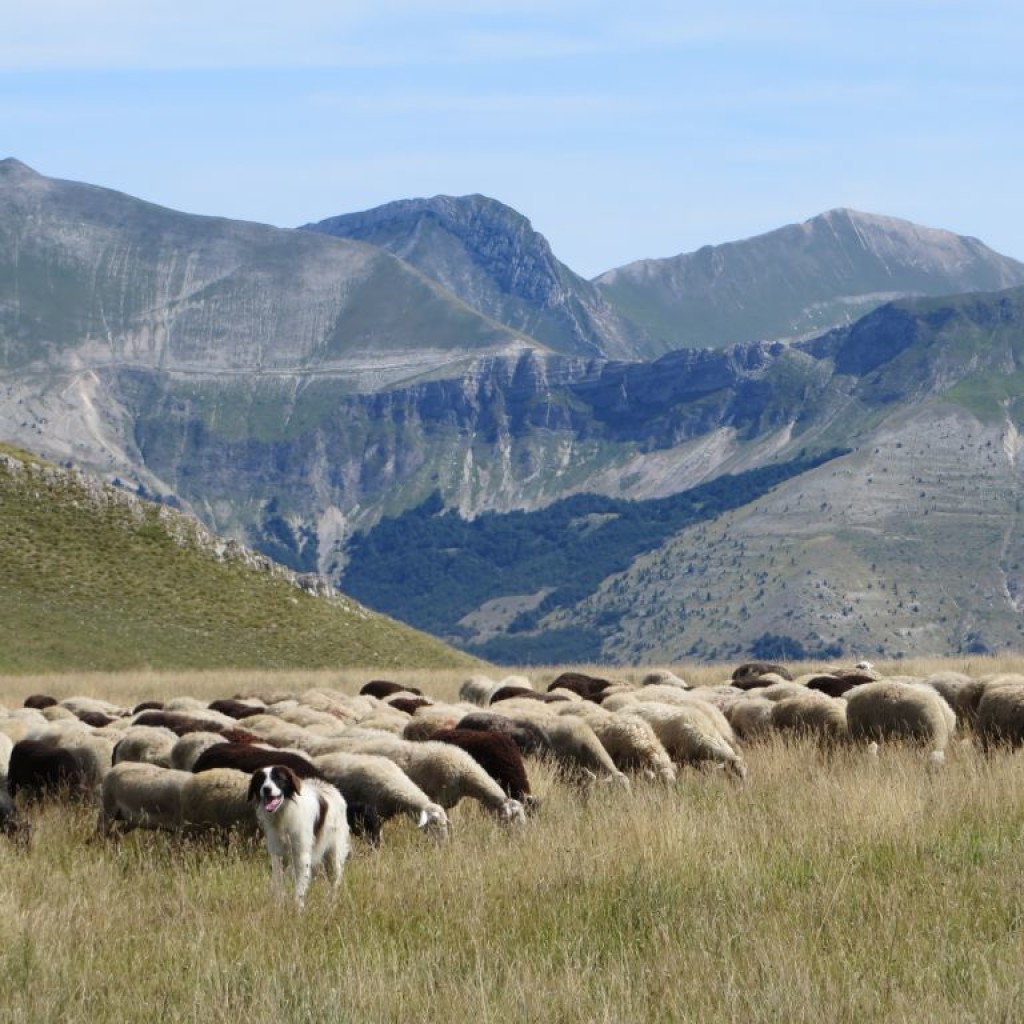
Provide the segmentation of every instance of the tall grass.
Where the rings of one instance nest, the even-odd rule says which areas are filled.
[[[536,764],[529,766],[543,809],[523,830],[509,832],[470,805],[455,809],[453,840],[443,849],[429,845],[404,821],[387,825],[384,848],[375,854],[357,844],[336,900],[318,878],[304,914],[269,898],[269,862],[258,843],[185,840],[137,832],[114,844],[94,837],[95,808],[54,804],[35,810],[36,838],[27,854],[0,843],[0,1020],[15,1022],[172,1022],[391,1021],[916,1021],[1016,1021],[1024,1011],[1024,856],[1024,759],[1011,751],[984,757],[969,741],[956,746],[943,772],[928,772],[922,752],[892,747],[875,760],[852,748],[827,755],[808,742],[774,741],[748,746],[749,780],[741,786],[717,772],[686,771],[671,789],[635,782],[630,792],[599,784],[585,797]],[[261,684],[293,689],[296,679],[266,677]],[[0,681],[0,699],[14,703],[8,680]],[[215,693],[213,674],[191,682]],[[233,688],[236,680],[221,678],[218,696]],[[110,695],[128,680],[110,677]]]

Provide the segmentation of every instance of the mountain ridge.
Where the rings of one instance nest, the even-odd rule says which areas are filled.
[[[739,341],[757,338],[792,339],[823,332],[827,328],[850,322],[887,301],[904,297],[1001,290],[1024,283],[1024,263],[994,252],[972,237],[920,226],[898,218],[837,208],[798,224],[791,224],[745,240],[700,248],[694,252],[663,259],[638,261],[597,276],[595,282],[608,299],[647,329],[677,347],[719,343],[723,336]],[[753,308],[755,317],[743,311]]]

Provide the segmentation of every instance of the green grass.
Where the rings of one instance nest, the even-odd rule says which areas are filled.
[[[259,845],[186,842],[163,834],[133,833],[117,846],[93,838],[94,809],[52,806],[36,811],[37,837],[29,855],[0,844],[0,964],[5,1022],[167,1022],[432,1021],[862,1022],[866,1020],[952,1022],[1019,1019],[1024,1000],[1019,964],[1024,922],[1020,851],[1024,825],[1024,759],[1008,752],[986,759],[970,745],[956,748],[942,775],[929,774],[919,751],[896,748],[876,761],[853,749],[827,756],[803,742],[748,746],[749,782],[740,787],[718,773],[684,772],[675,787],[598,788],[587,800],[534,763],[530,774],[544,802],[541,812],[522,832],[509,833],[468,805],[455,808],[453,838],[445,849],[428,846],[406,822],[391,822],[377,854],[357,844],[336,901],[316,878],[304,914],[269,900],[269,862]]]
[[[25,461],[0,461],[0,671],[29,673],[46,671],[240,667],[315,668],[354,665],[470,665],[471,660],[421,633],[369,611],[341,595],[327,599],[306,594],[281,570],[255,568],[242,557],[216,555],[216,542],[185,517],[166,508],[136,501],[121,493],[26,457]]]

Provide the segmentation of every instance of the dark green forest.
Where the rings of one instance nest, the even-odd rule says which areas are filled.
[[[352,540],[342,589],[365,604],[495,662],[516,663],[600,659],[602,631],[595,629],[537,631],[541,620],[555,609],[571,607],[591,594],[608,575],[625,570],[638,555],[657,547],[682,528],[752,502],[777,485],[847,452],[843,449],[831,449],[714,480],[666,498],[634,501],[589,494],[575,495],[533,512],[485,513],[469,521],[445,508],[439,492],[397,517],[385,519]],[[491,599],[508,595],[533,594],[543,589],[550,591],[536,609],[520,615],[503,635],[484,645],[472,647],[458,620]]]

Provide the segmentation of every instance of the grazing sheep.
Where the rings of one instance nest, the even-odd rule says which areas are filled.
[[[165,768],[170,768],[171,754],[178,737],[173,731],[165,727],[138,725],[133,725],[126,730],[114,749],[113,756],[114,764],[126,761],[150,763]]]
[[[382,703],[381,699],[366,695],[348,695],[332,689],[320,688],[306,691],[301,695],[299,703],[330,714],[344,723],[350,723],[378,710]]]
[[[57,740],[58,745],[70,751],[78,764],[84,778],[88,779],[95,788],[113,764],[113,752],[118,741],[115,736],[83,730],[76,732],[69,732]]]
[[[445,810],[425,793],[390,759],[379,755],[342,752],[336,752],[315,757],[314,764],[318,771],[341,792],[347,802],[372,809],[382,822],[401,814],[407,814],[424,834],[438,842],[448,839],[449,822]]]
[[[986,685],[981,679],[974,679],[961,673],[947,671],[933,674],[924,679],[924,684],[936,689],[952,708],[957,716],[957,720],[971,726],[976,722],[981,699],[986,689]]]
[[[267,713],[280,721],[307,729],[319,728],[321,731],[336,732],[345,728],[345,722],[327,711],[300,704],[269,709]],[[245,722],[248,728],[251,720]]]
[[[500,685],[490,696],[489,704],[493,705],[500,702],[518,698],[543,702],[551,695],[538,692],[531,687]]]
[[[126,717],[128,713],[127,709],[111,702],[96,698],[81,696],[63,698],[58,705],[78,716],[82,713],[97,713],[106,715],[112,718]]]
[[[54,697],[42,694],[34,694],[24,698],[23,707],[38,710],[55,705],[59,702]]]
[[[214,732],[191,732],[179,738],[171,749],[170,760],[170,767],[177,770],[192,771],[196,761],[203,752],[213,746],[225,743],[225,739],[221,734]]]
[[[685,689],[668,684],[653,683],[642,686],[619,691],[604,698],[600,705],[607,710],[623,710],[633,703],[640,701],[675,704],[692,701],[698,693],[703,693],[703,690]]]
[[[664,746],[657,737],[649,723],[636,716],[631,717],[615,712],[607,711],[595,704],[584,702],[582,706],[573,706],[562,709],[564,714],[577,715],[590,726],[618,769],[625,774],[640,774],[658,781],[673,783],[677,776],[677,770]]]
[[[511,738],[523,755],[546,756],[555,759],[555,752],[551,742],[541,727],[532,719],[518,718],[502,713],[486,711],[468,713],[458,720],[456,728],[499,732]],[[420,739],[419,735],[405,738]]]
[[[638,702],[628,707],[622,714],[637,716],[648,722],[674,762],[681,765],[695,765],[718,764],[739,778],[745,779],[747,771],[745,762],[732,743],[718,728],[714,717],[706,713],[706,709],[699,706],[700,702],[694,701],[688,704],[667,704],[652,702]]]
[[[770,723],[776,730],[805,734],[813,737],[826,744],[835,743],[848,737],[847,706],[845,700],[808,689],[802,694],[767,703],[771,706]]]
[[[641,686],[662,685],[674,686],[686,690],[691,689],[691,686],[683,679],[674,673],[666,669],[659,669],[648,672],[641,681]]]
[[[489,705],[492,694],[499,688],[501,684],[483,675],[474,675],[464,681],[460,686],[458,694],[460,700],[480,706]]]
[[[300,749],[311,755],[328,752],[333,749],[337,738],[330,738],[317,735],[310,730],[286,721],[274,714],[263,714],[245,719],[245,727],[262,741],[276,747]],[[343,737],[345,730],[339,730],[338,737]]]
[[[725,714],[738,737],[744,740],[769,735],[772,731],[771,715],[776,702],[757,696],[749,696],[733,701],[725,710]]]
[[[242,720],[253,715],[265,712],[266,706],[261,703],[241,701],[229,698],[212,701],[209,705],[209,710],[236,720]]]
[[[382,700],[396,693],[405,693],[417,696],[422,696],[422,692],[417,688],[386,680],[370,680],[359,689],[359,695],[371,696]]]
[[[7,784],[10,795],[16,797],[23,794],[32,798],[66,793],[71,798],[89,798],[99,780],[89,768],[88,760],[77,757],[72,750],[60,745],[52,737],[48,739],[25,738],[13,744],[9,762]]]
[[[252,745],[218,742],[200,753],[193,765],[192,772],[198,774],[215,769],[229,768],[249,776],[258,768],[280,764],[291,768],[299,778],[316,778],[319,773],[315,767],[312,759],[294,751]]]
[[[728,684],[719,685],[695,687],[688,691],[691,698],[698,699],[714,706],[726,714],[731,706],[737,701],[746,697],[748,692]],[[756,693],[752,696],[758,697],[763,695]]]
[[[79,720],[75,712],[69,708],[59,704],[41,708],[41,715],[49,722],[69,721],[78,722]]]
[[[101,807],[98,823],[98,830],[107,836],[115,830],[127,831],[138,827],[174,831],[179,830],[182,819],[182,805],[184,785],[194,777],[190,773],[179,771],[140,761],[125,761],[114,765],[104,778],[101,793]]]
[[[861,675],[853,676],[826,674],[818,674],[809,678],[806,683],[806,687],[809,691],[818,692],[833,698],[838,698],[843,696],[855,686],[871,680]]]
[[[1004,677],[990,682],[986,685],[978,703],[974,728],[984,751],[1000,746],[1019,747],[1024,745],[1024,680],[1020,677]]]
[[[526,767],[519,749],[510,738],[499,733],[455,728],[438,731],[431,737],[433,741],[452,744],[468,753],[502,789],[507,796],[522,803],[528,814],[536,811],[538,800],[532,795]]]
[[[403,712],[382,707],[380,710],[359,720],[357,727],[361,729],[381,731],[400,736],[409,722],[409,716]]]
[[[468,706],[440,704],[435,703],[423,708],[419,708],[405,724],[401,733],[404,739],[419,741],[431,738],[432,734],[440,729],[455,728],[468,712]]]
[[[525,821],[525,810],[520,802],[507,796],[501,788],[467,752],[450,744],[433,741],[413,742],[390,736],[367,739],[356,748],[356,752],[377,754],[391,759],[434,801],[446,809],[453,808],[464,796],[474,799],[506,823],[521,823]]]
[[[765,699],[776,701],[792,697],[799,697],[807,691],[807,687],[799,683],[787,681],[777,681],[767,686],[756,688],[756,695]]]
[[[36,729],[40,728],[40,723],[44,725],[46,721],[40,714],[38,722],[33,722],[22,716],[12,714],[5,718],[0,718],[0,733],[9,738],[13,744],[22,739],[29,738]]]
[[[628,787],[629,783],[628,777],[616,765],[608,750],[603,745],[591,725],[578,716],[569,715],[551,716],[535,720],[545,735],[555,763],[566,778],[577,781],[599,780],[617,782]]]
[[[731,677],[734,684],[739,684],[768,675],[780,676],[784,680],[792,680],[792,676],[786,668],[781,664],[758,661],[740,664],[733,672]]]
[[[168,729],[178,737],[194,732],[221,732],[227,728],[236,728],[236,720],[213,712],[201,714],[170,710],[144,711],[134,718],[134,725],[140,727],[151,727]]]
[[[250,775],[233,768],[213,768],[198,774],[190,773],[182,788],[180,811],[180,827],[186,828],[212,829],[226,831],[238,830],[243,833],[256,834],[257,824],[252,804],[248,798]]]
[[[905,739],[931,747],[930,761],[935,766],[945,762],[945,753],[956,726],[956,716],[943,697],[936,690],[921,684],[887,679],[860,685],[847,692],[843,699],[847,701],[847,720],[851,738],[877,742],[887,739]]]
[[[431,706],[432,702],[428,699],[423,697],[394,697],[387,701],[388,706],[411,717],[419,708]]]
[[[577,672],[563,672],[552,681],[547,688],[548,692],[560,689],[572,692],[589,701],[596,701],[601,694],[614,684],[609,680]]]

